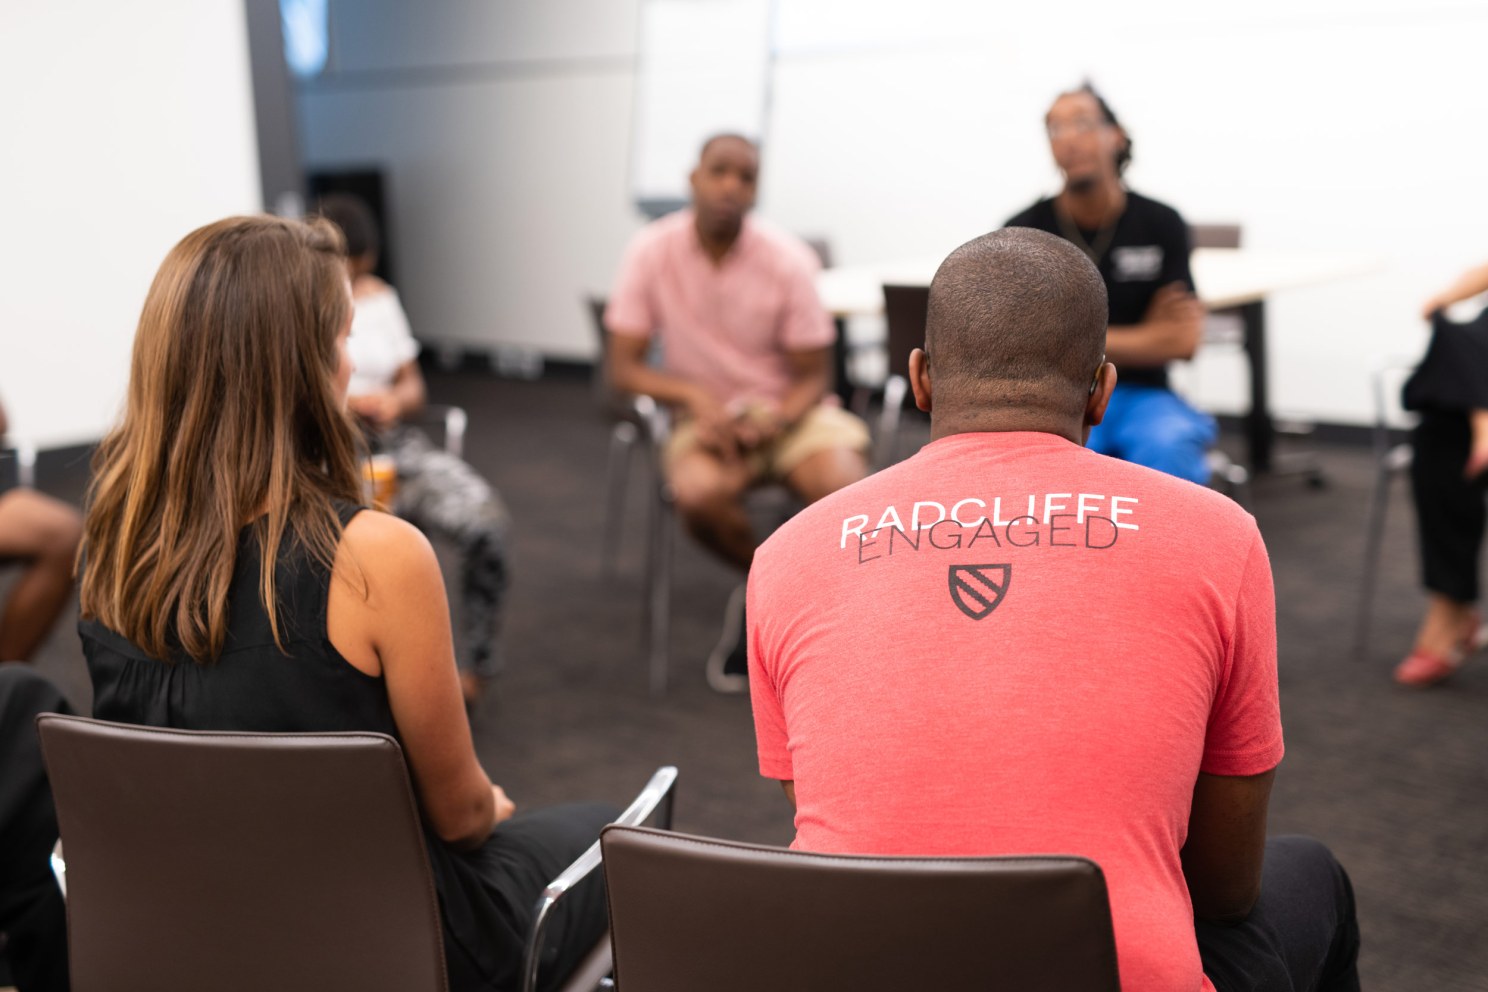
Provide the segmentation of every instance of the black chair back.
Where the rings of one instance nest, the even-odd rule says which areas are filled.
[[[928,309],[929,287],[924,286],[883,285],[887,331],[887,373],[907,378],[909,356],[912,350],[924,346]]]

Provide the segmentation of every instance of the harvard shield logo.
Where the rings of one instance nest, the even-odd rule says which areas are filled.
[[[980,564],[976,565],[954,565],[949,568],[948,579],[950,595],[953,602],[964,614],[974,620],[980,620],[991,614],[1001,602],[1010,584],[1011,564]]]

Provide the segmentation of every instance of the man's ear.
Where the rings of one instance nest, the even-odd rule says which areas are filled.
[[[1103,419],[1118,377],[1116,367],[1113,363],[1104,362],[1096,375],[1095,387],[1088,397],[1084,414],[1084,433],[1087,440],[1090,428],[1099,425]]]
[[[908,376],[917,409],[928,414],[932,409],[932,389],[929,371],[928,356],[924,350],[915,347],[910,354],[908,364]]]

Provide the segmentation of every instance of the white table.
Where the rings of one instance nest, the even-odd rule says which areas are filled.
[[[1357,255],[1239,249],[1202,248],[1192,251],[1191,266],[1199,297],[1213,311],[1237,311],[1244,325],[1244,345],[1251,372],[1251,408],[1246,418],[1251,469],[1263,473],[1271,468],[1274,436],[1269,400],[1264,306],[1266,297],[1273,292],[1329,282],[1367,273],[1381,267],[1379,260]],[[928,286],[942,259],[922,257],[827,269],[818,275],[817,288],[825,308],[838,318],[882,313],[883,307],[882,285]]]

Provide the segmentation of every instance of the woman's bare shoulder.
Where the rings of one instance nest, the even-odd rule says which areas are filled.
[[[345,558],[376,577],[396,580],[400,574],[432,563],[437,571],[437,560],[426,536],[415,526],[393,515],[375,510],[361,510],[346,525],[337,557],[338,569]]]

